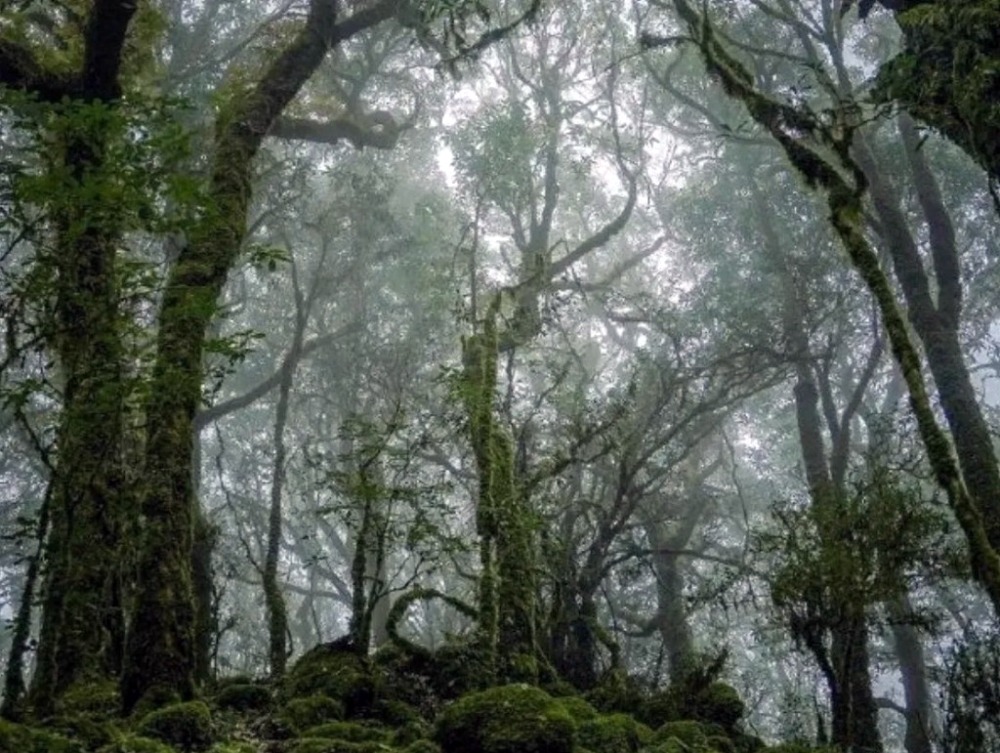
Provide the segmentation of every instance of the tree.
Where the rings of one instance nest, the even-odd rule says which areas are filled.
[[[116,147],[129,142],[123,105],[138,81],[131,63],[150,54],[152,43],[140,36],[135,4],[100,0],[93,5],[80,32],[81,59],[46,63],[36,39],[47,35],[43,29],[20,38],[6,31],[0,39],[4,91],[21,92],[39,102],[37,134],[59,138],[58,161],[44,174],[62,179],[88,199],[50,207],[47,218],[56,235],[54,262],[56,313],[51,349],[64,372],[63,413],[52,531],[47,543],[48,574],[38,668],[31,696],[42,713],[72,683],[93,673],[113,672],[113,653],[94,643],[106,634],[91,630],[90,604],[108,604],[109,563],[119,556],[121,494],[135,493],[145,526],[137,555],[135,596],[122,663],[122,702],[128,712],[144,699],[154,703],[173,697],[189,698],[194,694],[195,624],[191,562],[195,513],[191,468],[193,419],[201,400],[202,365],[207,333],[216,311],[215,303],[244,242],[254,160],[269,133],[332,143],[342,140],[390,147],[395,123],[382,119],[374,131],[346,118],[326,124],[281,119],[282,114],[332,49],[393,18],[428,41],[440,30],[438,48],[459,55],[478,52],[539,10],[535,1],[523,14],[471,41],[462,33],[474,3],[455,8],[384,0],[342,14],[337,1],[311,1],[306,18],[264,66],[258,78],[231,95],[216,125],[208,178],[165,281],[156,322],[155,349],[142,408],[145,430],[142,487],[123,481],[119,465],[128,397],[119,329],[118,246],[129,227],[117,202],[130,191],[113,164]],[[51,19],[48,28],[75,25],[73,17]],[[106,614],[120,621],[120,608],[112,601]]]

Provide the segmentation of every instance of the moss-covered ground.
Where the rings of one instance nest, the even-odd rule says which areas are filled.
[[[733,688],[716,682],[699,694],[680,696],[669,689],[645,694],[634,684],[615,676],[586,698],[572,694],[560,683],[557,696],[526,683],[470,690],[464,682],[448,683],[432,660],[413,663],[391,653],[369,659],[332,644],[311,650],[296,663],[279,686],[245,677],[223,682],[199,700],[138,712],[125,719],[111,712],[115,700],[107,685],[77,688],[54,717],[22,724],[0,721],[0,753],[779,753],[805,753],[814,749],[796,744],[769,748],[742,728],[743,705]],[[447,688],[463,688],[450,694]]]

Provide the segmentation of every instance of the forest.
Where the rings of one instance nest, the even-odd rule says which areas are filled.
[[[1000,753],[1000,0],[0,0],[0,753]]]

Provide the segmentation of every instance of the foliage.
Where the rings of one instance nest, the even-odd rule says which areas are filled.
[[[211,714],[208,706],[203,701],[192,701],[170,705],[153,711],[140,720],[136,728],[137,734],[165,742],[183,751],[194,752],[205,750],[210,747],[213,741]]]
[[[444,753],[466,753],[471,750],[486,753],[572,753],[575,734],[575,723],[563,707],[544,691],[527,685],[519,684],[495,687],[465,696],[446,707],[437,720],[434,736]]]
[[[342,740],[350,742],[385,742],[387,738],[387,732],[383,729],[345,721],[330,722],[308,729],[302,733],[302,737],[324,738]]]

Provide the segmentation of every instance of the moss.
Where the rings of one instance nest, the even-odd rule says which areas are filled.
[[[731,686],[722,682],[713,682],[687,702],[682,703],[681,707],[690,717],[701,721],[715,723],[727,730],[732,730],[745,714],[746,708],[737,691]]]
[[[117,716],[120,711],[121,703],[117,684],[111,680],[95,682],[80,682],[69,687],[61,696],[57,704],[56,710],[60,715],[69,716],[78,714],[108,719]]]
[[[620,712],[631,713],[642,706],[646,699],[641,689],[634,679],[619,669],[613,669],[602,676],[596,687],[586,693],[585,698],[599,710],[606,713]]]
[[[175,753],[175,749],[161,741],[139,736],[134,736],[130,735],[122,738],[113,743],[98,749],[96,753]]]
[[[685,720],[669,722],[663,725],[655,731],[653,739],[654,744],[664,742],[672,738],[679,740],[692,749],[707,747],[707,736],[702,725],[695,721]]]
[[[737,746],[732,740],[725,736],[719,735],[710,735],[707,739],[707,745],[713,750],[718,751],[718,753],[737,753]]]
[[[296,698],[288,702],[282,710],[279,716],[280,721],[286,723],[292,730],[297,732],[326,723],[343,719],[344,715],[343,703],[323,695],[314,695],[301,698]]]
[[[341,740],[334,740],[323,738],[303,738],[293,742],[286,749],[286,753],[386,753],[391,750],[382,743],[374,742],[353,742]]]
[[[629,715],[619,713],[606,716],[597,717],[580,724],[578,728],[578,738],[581,745],[587,748],[604,753],[634,753],[639,750],[642,743],[638,722]]]
[[[468,695],[445,708],[438,720],[434,735],[444,753],[467,753],[474,750],[483,753],[571,753],[574,745],[575,723],[564,707],[542,690],[528,685],[507,685]]]
[[[406,753],[441,753],[441,748],[433,742],[429,740],[419,740],[411,743],[404,749]]]
[[[766,753],[837,753],[836,748],[828,746],[815,747],[807,743],[795,742],[791,742],[765,747]]]
[[[444,699],[454,699],[466,694],[483,689],[492,675],[492,667],[489,654],[477,642],[456,640],[445,644],[434,653],[429,680],[432,686],[439,696]]]
[[[376,675],[366,658],[359,655],[348,647],[335,643],[317,645],[299,659],[284,680],[280,693],[283,698],[290,699],[320,694],[339,701],[343,704],[347,717],[369,716],[379,696],[379,685]]]
[[[404,747],[418,741],[423,740],[429,737],[432,731],[430,726],[422,720],[409,722],[396,728],[392,735],[391,741],[393,746],[400,747]]]
[[[171,705],[149,713],[137,724],[137,732],[141,735],[163,741],[184,751],[200,751],[208,749],[212,743],[211,714],[207,705],[199,700]]]
[[[302,736],[310,738],[320,738],[340,740],[351,742],[385,742],[388,736],[386,730],[345,721],[336,721],[308,729]]]
[[[258,753],[258,747],[252,743],[242,742],[227,742],[223,743],[217,743],[210,748],[208,753]]]
[[[389,726],[400,727],[412,723],[422,723],[423,719],[419,711],[407,702],[396,700],[383,700],[378,703],[374,710],[374,717]]]
[[[0,719],[0,751],[6,753],[83,753],[83,746],[78,742],[69,740],[59,735],[16,724]]]
[[[231,684],[220,689],[215,698],[216,705],[220,708],[242,711],[267,709],[271,702],[271,693],[268,688],[257,684]]]
[[[81,714],[76,714],[67,716],[60,716],[46,722],[47,731],[56,733],[82,743],[86,749],[93,750],[111,743],[120,735],[112,723]]]
[[[655,744],[649,747],[643,748],[642,753],[692,753],[692,749],[677,738],[669,738],[661,742]]]
[[[566,709],[569,714],[575,721],[580,722],[593,719],[598,716],[598,712],[588,701],[581,697],[575,696],[562,697],[557,700],[561,706]]]

